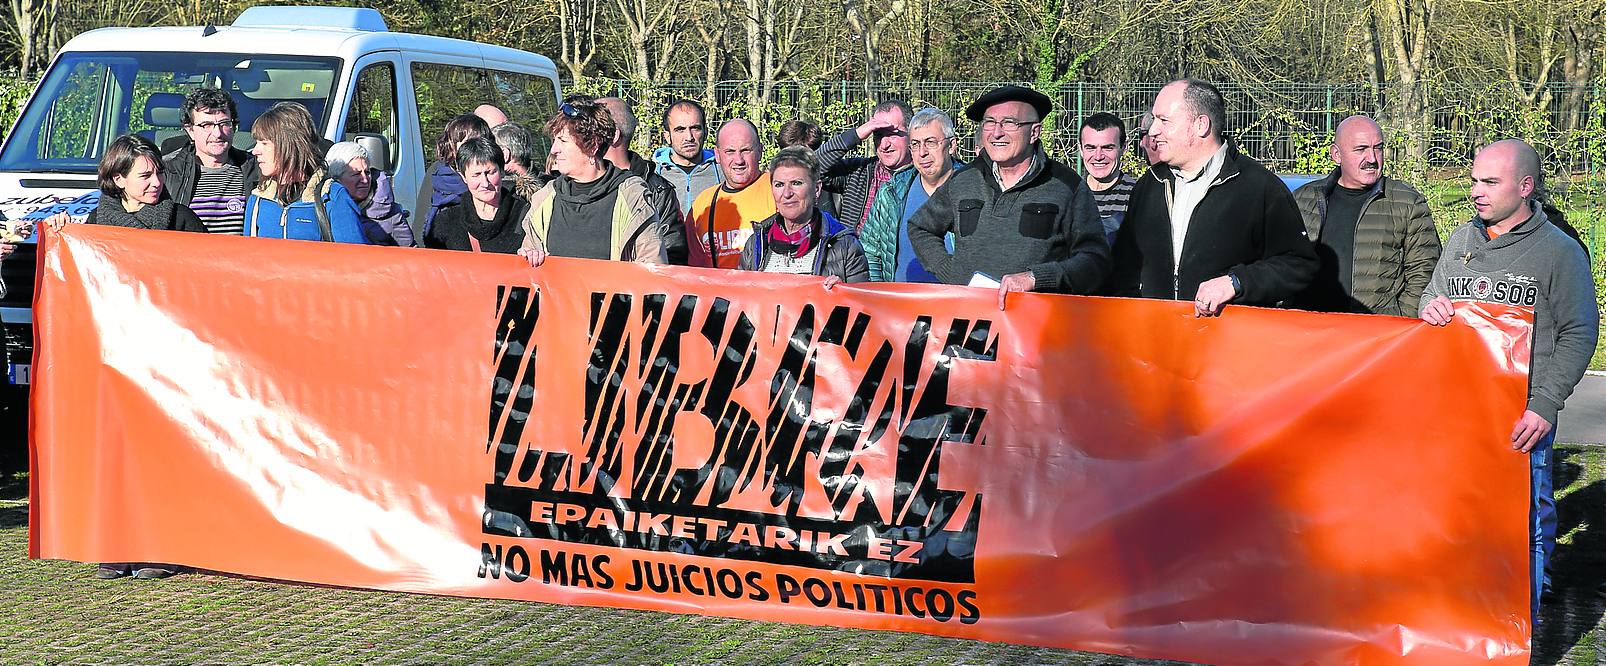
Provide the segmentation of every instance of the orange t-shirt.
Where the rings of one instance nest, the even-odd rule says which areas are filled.
[[[686,220],[690,266],[715,267],[716,262],[709,259],[711,255],[717,257],[717,267],[729,269],[739,269],[740,256],[752,231],[752,225],[775,214],[775,209],[770,174],[764,173],[752,183],[737,192],[727,191],[723,185],[708,188],[697,197],[692,205]]]

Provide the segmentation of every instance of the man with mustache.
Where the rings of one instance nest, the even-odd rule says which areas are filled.
[[[908,102],[892,98],[874,107],[871,118],[859,127],[846,130],[829,140],[816,151],[823,174],[823,190],[837,195],[835,208],[840,222],[857,232],[869,216],[869,210],[882,186],[912,165],[912,157],[908,145],[908,122],[913,114]],[[849,158],[845,156],[868,140],[873,141],[873,156]]]
[[[1295,301],[1300,307],[1313,310],[1413,316],[1442,250],[1425,197],[1406,183],[1383,176],[1384,140],[1380,126],[1367,116],[1355,115],[1339,123],[1330,155],[1338,166],[1327,178],[1307,183],[1293,193],[1321,263],[1312,285]]]

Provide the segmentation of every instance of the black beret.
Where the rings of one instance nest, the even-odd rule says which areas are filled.
[[[987,108],[1000,103],[1014,101],[1026,102],[1038,112],[1038,120],[1045,118],[1052,109],[1052,103],[1049,97],[1033,89],[1014,85],[1006,85],[995,88],[980,97],[967,108],[966,115],[972,121],[981,121]]]

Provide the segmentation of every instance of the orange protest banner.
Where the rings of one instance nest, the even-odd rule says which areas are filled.
[[[1524,404],[1529,312],[1464,309],[1447,329],[1404,319],[1231,308],[1220,318],[1193,319],[1189,303],[1020,295],[999,312],[994,291],[912,285],[823,286],[815,279],[558,259],[532,271],[517,258],[73,226],[47,240],[39,275],[30,555],[84,561],[159,561],[291,581],[897,630],[1215,663],[1526,663],[1529,641],[1526,459],[1509,449],[1509,426]]]

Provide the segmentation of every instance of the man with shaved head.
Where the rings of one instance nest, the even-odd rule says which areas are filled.
[[[1297,299],[1297,306],[1312,310],[1413,316],[1440,255],[1440,243],[1426,199],[1409,184],[1384,176],[1384,136],[1378,124],[1367,116],[1355,115],[1340,121],[1329,154],[1337,166],[1327,178],[1307,183],[1293,193],[1321,264],[1313,282]]]
[[[494,127],[508,122],[508,118],[504,112],[496,106],[489,104],[482,104],[474,109],[473,115],[477,116],[484,120],[489,127]]]
[[[747,119],[737,118],[726,122],[719,129],[716,140],[715,158],[722,172],[722,184],[699,193],[688,212],[686,223],[691,266],[738,269],[743,248],[752,231],[752,223],[769,218],[776,212],[768,173],[764,172],[761,164],[763,149],[756,127]]]
[[[1456,304],[1474,302],[1505,304],[1533,308],[1534,316],[1528,397],[1524,411],[1516,418],[1510,438],[1513,450],[1529,456],[1531,472],[1532,593],[1536,613],[1541,596],[1549,593],[1549,579],[1544,570],[1555,545],[1556,505],[1552,491],[1550,459],[1558,413],[1586,371],[1598,339],[1599,313],[1588,259],[1579,244],[1552,223],[1535,197],[1543,186],[1539,157],[1530,145],[1510,138],[1479,150],[1472,166],[1470,197],[1475,217],[1452,232],[1420,303],[1420,318],[1436,326],[1448,325],[1456,316]]]

